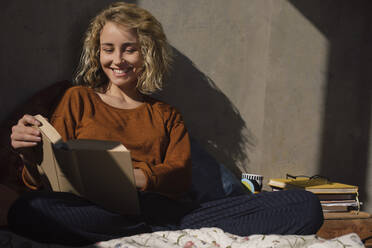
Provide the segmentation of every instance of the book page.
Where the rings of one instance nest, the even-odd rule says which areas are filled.
[[[59,143],[63,143],[62,137],[60,135],[56,129],[49,123],[47,119],[40,115],[36,115],[35,117],[42,125],[38,127],[48,138],[51,142],[55,145]]]

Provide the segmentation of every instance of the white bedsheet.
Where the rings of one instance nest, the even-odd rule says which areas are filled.
[[[136,235],[97,243],[88,247],[103,248],[137,248],[142,247],[171,248],[197,248],[214,248],[218,247],[223,248],[262,247],[271,247],[276,248],[285,247],[298,248],[302,247],[321,248],[334,248],[338,247],[343,248],[364,247],[358,235],[353,233],[338,237],[330,240],[326,240],[313,235],[299,236],[301,235],[252,235],[245,237],[241,237],[224,232],[220,229],[216,228],[203,228],[194,230],[188,229],[177,231],[165,231]],[[2,231],[0,234],[0,247],[9,248],[32,248],[36,247],[47,248],[61,248],[66,246],[42,244],[20,237],[10,232]]]

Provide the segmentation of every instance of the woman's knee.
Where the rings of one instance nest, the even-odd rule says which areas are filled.
[[[52,192],[29,192],[20,196],[12,205],[9,210],[8,217],[8,221],[9,225],[17,225],[18,222],[34,224],[37,223],[48,222],[52,217],[56,215],[56,211],[61,207],[61,202],[63,202],[62,206],[70,203],[80,203],[77,201],[78,197],[68,193]],[[79,204],[83,204],[82,202]]]
[[[293,199],[297,199],[297,203],[300,210],[298,213],[299,220],[304,224],[303,228],[300,232],[300,234],[313,234],[317,232],[323,223],[323,214],[321,206],[319,199],[316,195],[311,192],[303,190],[287,190],[288,194],[292,194]]]
[[[310,192],[306,191],[305,192],[307,193],[308,197],[307,204],[308,202],[308,214],[309,222],[311,223],[312,231],[310,227],[309,232],[314,233],[315,233],[319,230],[322,225],[324,220],[322,208],[318,197],[314,194]]]

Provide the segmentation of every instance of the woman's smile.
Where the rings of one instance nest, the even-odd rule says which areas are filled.
[[[128,73],[133,71],[133,67],[129,67],[125,69],[116,69],[112,68],[112,70],[115,76],[118,77],[122,77],[127,76]]]

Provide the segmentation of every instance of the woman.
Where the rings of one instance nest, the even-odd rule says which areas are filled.
[[[256,196],[246,195],[204,203],[198,206],[184,199],[191,182],[190,144],[188,134],[179,112],[174,107],[146,96],[162,88],[162,80],[169,70],[171,61],[171,53],[160,23],[148,12],[134,5],[123,3],[114,3],[94,18],[86,34],[80,65],[75,81],[78,86],[70,88],[65,94],[50,121],[64,139],[96,139],[121,141],[131,152],[136,184],[140,194],[141,216],[124,216],[108,211],[81,198],[68,193],[51,193],[36,191],[21,196],[11,203],[8,218],[10,228],[16,232],[39,241],[74,245],[85,244],[117,237],[161,230],[170,230],[216,226],[228,232],[240,235],[247,235],[255,233],[309,234],[316,232],[322,222],[322,215],[319,202],[314,195],[305,191],[286,191],[278,193],[264,193]],[[19,151],[26,165],[23,172],[25,184],[37,190],[42,186],[33,170],[32,158],[24,152],[30,147],[36,146],[40,141],[40,133],[30,125],[40,125],[33,116],[25,115],[12,129],[11,139],[13,148]]]

